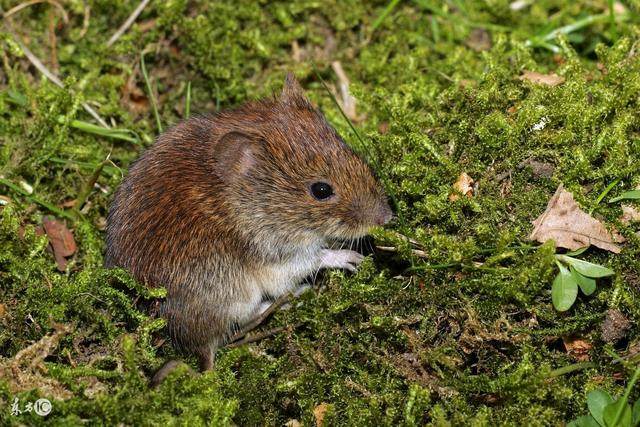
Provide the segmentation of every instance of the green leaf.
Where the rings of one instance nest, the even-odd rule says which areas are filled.
[[[597,422],[599,424],[604,427],[605,425],[603,419],[603,412],[605,407],[613,402],[613,400],[609,394],[605,391],[597,389],[592,391],[587,394],[587,403],[590,413]]]
[[[640,190],[632,190],[624,193],[619,196],[616,197],[609,200],[609,203],[614,203],[618,201],[625,200],[639,200],[640,198]]]
[[[560,271],[554,280],[552,287],[552,301],[555,308],[559,311],[566,311],[572,306],[576,299],[578,292],[578,285],[577,283],[567,268],[560,264],[558,264]]]
[[[576,271],[583,275],[588,277],[597,278],[610,276],[616,273],[609,268],[582,260],[574,258],[564,255],[557,255],[556,257],[560,260],[574,267]]]
[[[607,405],[604,409],[603,414],[603,418],[604,422],[607,427],[631,427],[632,415],[631,407],[624,398],[620,398],[614,402]],[[616,423],[616,416],[621,407],[622,408],[622,412]]]
[[[601,425],[590,415],[586,415],[580,417],[573,421],[568,424],[567,423],[567,427],[601,427]]]
[[[570,271],[574,279],[578,284],[583,293],[588,296],[592,294],[596,289],[596,280],[585,276],[576,271],[573,266],[570,266]]]
[[[640,425],[640,399],[637,399],[633,406],[632,413],[632,426],[636,426]]]
[[[571,256],[571,257],[580,255],[590,248],[590,246],[586,246],[581,248],[580,248],[573,251],[570,251],[566,253],[567,256]]]

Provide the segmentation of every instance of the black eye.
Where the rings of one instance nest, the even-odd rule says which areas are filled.
[[[324,200],[328,198],[334,194],[332,187],[328,184],[324,182],[316,182],[311,185],[310,189],[313,196],[318,200]]]

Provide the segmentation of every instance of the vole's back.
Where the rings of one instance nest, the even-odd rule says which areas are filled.
[[[228,327],[215,308],[230,303],[227,292],[218,286],[225,281],[224,272],[239,269],[245,252],[223,242],[235,242],[242,246],[241,239],[227,221],[229,208],[220,196],[222,183],[209,169],[206,161],[210,147],[209,141],[215,134],[215,123],[209,118],[193,118],[168,131],[134,163],[115,195],[107,220],[107,240],[106,263],[108,267],[122,267],[130,271],[136,279],[150,286],[165,286],[169,295],[162,311],[169,321],[169,331],[178,345],[193,350],[207,342],[211,329],[223,331]],[[179,327],[183,331],[171,330],[172,326]]]

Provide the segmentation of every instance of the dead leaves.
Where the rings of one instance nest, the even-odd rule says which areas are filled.
[[[449,195],[449,201],[453,202],[459,199],[461,194],[467,197],[472,197],[474,188],[473,189],[474,180],[465,172],[460,174],[457,180],[453,185],[454,192]]]
[[[592,245],[616,253],[620,253],[621,247],[617,244],[624,242],[624,238],[615,231],[611,232],[600,222],[579,208],[571,193],[566,191],[561,184],[554,195],[550,200],[544,213],[533,222],[534,228],[529,239],[543,243],[549,240],[554,240],[555,246],[571,250],[575,250]]]
[[[553,87],[557,86],[565,82],[565,78],[554,73],[547,74],[543,74],[536,72],[526,70],[517,78],[522,81],[527,81],[535,84],[539,84],[548,86]]]
[[[343,111],[348,118],[354,122],[362,121],[364,118],[357,114],[356,105],[356,100],[350,92],[349,88],[350,82],[340,62],[339,61],[335,61],[330,64],[338,79],[339,95],[337,99]]]
[[[67,262],[67,258],[74,254],[77,248],[73,235],[63,222],[50,217],[43,217],[43,223],[44,231],[49,239],[50,247],[53,252],[58,270],[62,272],[66,271]]]
[[[329,406],[327,403],[322,403],[320,404],[314,408],[313,413],[315,418],[316,424],[317,427],[321,427],[324,425],[324,421],[325,415]]]
[[[55,331],[51,334],[43,337],[38,341],[21,350],[12,359],[4,359],[0,358],[0,377],[9,379],[8,385],[10,390],[15,393],[36,388],[45,395],[53,396],[58,399],[65,399],[71,397],[71,393],[60,383],[56,380],[46,376],[47,369],[44,363],[45,358],[50,355],[57,346],[62,337],[63,337],[72,331],[72,326],[61,324],[54,324]]]
[[[563,342],[566,352],[577,361],[581,362],[590,360],[589,352],[592,348],[592,344],[584,339],[573,337],[563,337]]]

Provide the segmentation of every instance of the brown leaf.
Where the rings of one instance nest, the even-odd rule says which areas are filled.
[[[331,65],[338,78],[339,95],[337,100],[345,114],[349,119],[355,122],[363,121],[364,117],[359,115],[356,110],[356,99],[351,94],[349,88],[350,82],[340,62],[338,61],[333,61]]]
[[[43,220],[43,225],[54,253],[55,260],[59,271],[65,271],[67,262],[66,258],[74,254],[77,248],[74,240],[73,235],[63,222],[57,220],[50,217],[45,217]]]
[[[625,224],[629,224],[635,222],[640,222],[640,211],[636,207],[629,205],[622,205],[622,210],[623,214],[620,218],[620,221]]]
[[[322,403],[315,407],[313,411],[316,422],[316,426],[319,427],[323,426],[324,419],[326,412],[328,408],[328,404],[326,403]]]
[[[621,243],[626,240],[613,229],[613,234],[607,230],[603,223],[597,220],[579,208],[571,193],[566,191],[561,184],[554,195],[550,200],[544,213],[533,221],[534,228],[529,239],[543,243],[549,240],[554,240],[555,246],[573,250],[592,245],[618,254],[622,249],[615,243]]]
[[[583,339],[572,337],[563,337],[563,342],[567,353],[578,361],[589,361],[589,351],[592,347],[591,343]]]
[[[537,72],[525,70],[518,78],[523,81],[528,81],[532,83],[545,85],[553,87],[558,85],[564,83],[565,78],[554,73],[546,74],[542,74]]]
[[[460,194],[464,195],[468,197],[472,197],[473,193],[473,188],[474,180],[465,172],[460,174],[457,180],[453,185],[455,191],[449,195],[449,200],[453,202],[459,199]]]

